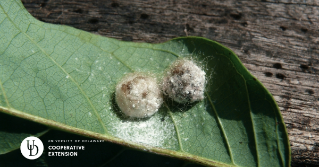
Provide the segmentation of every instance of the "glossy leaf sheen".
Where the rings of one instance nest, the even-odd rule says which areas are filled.
[[[207,39],[196,37],[177,38],[162,44],[155,44],[124,42],[99,36],[69,27],[44,23],[33,18],[25,9],[19,0],[0,0],[0,110],[7,113],[61,129],[134,147],[172,156],[188,159],[208,165],[227,166],[289,166],[290,154],[287,133],[277,105],[268,91],[245,68],[233,52],[218,43]],[[205,100],[185,106],[177,105],[168,99],[158,113],[148,119],[138,121],[126,120],[121,117],[114,101],[114,92],[116,83],[127,73],[137,71],[146,71],[154,73],[160,78],[167,67],[178,58],[192,56],[204,68],[209,79],[206,87]]]

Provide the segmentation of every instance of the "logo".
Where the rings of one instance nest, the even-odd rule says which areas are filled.
[[[38,158],[42,155],[44,148],[42,141],[39,138],[31,136],[24,139],[21,144],[20,149],[23,156],[28,159],[33,160]]]

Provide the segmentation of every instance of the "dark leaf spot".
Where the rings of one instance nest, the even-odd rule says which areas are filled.
[[[273,68],[280,69],[282,68],[282,65],[279,63],[275,63],[273,66]]]
[[[266,72],[264,73],[266,77],[272,77],[273,75],[274,74],[270,72]]]
[[[254,81],[256,81],[256,78],[253,78]]]
[[[301,30],[304,34],[305,33],[308,31],[306,28],[301,28]]]
[[[241,19],[242,15],[241,13],[237,14],[233,14],[235,13],[229,15],[234,19],[237,20]]]
[[[89,23],[94,24],[100,23],[98,22],[100,21],[96,18],[91,18],[93,19],[89,19]]]
[[[283,26],[280,26],[280,29],[283,31],[285,31],[287,28]]]
[[[276,78],[281,79],[282,79],[282,80],[286,78],[286,76],[280,73],[277,73],[276,76]]]
[[[141,14],[141,18],[144,19],[148,19],[149,17],[149,15],[145,14]]]
[[[313,95],[314,93],[314,91],[310,89],[306,89],[305,92],[309,93],[307,94]]]
[[[119,7],[119,4],[115,2],[114,2],[110,5],[115,8]]]

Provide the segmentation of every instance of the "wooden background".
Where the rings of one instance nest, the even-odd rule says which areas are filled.
[[[167,0],[163,1],[153,0],[43,0],[22,0],[28,11],[39,20],[50,23],[67,25],[104,36],[127,41],[157,43],[163,42],[176,37],[185,36],[201,36],[219,42],[234,51],[249,71],[261,81],[272,94],[277,102],[284,118],[288,130],[292,152],[292,166],[319,166],[319,160],[319,0],[270,0],[252,1],[221,0],[217,1],[209,0]]]

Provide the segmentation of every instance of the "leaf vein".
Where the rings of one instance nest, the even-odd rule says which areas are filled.
[[[1,80],[0,81],[0,86],[4,97],[7,105],[9,109],[10,108],[12,107],[10,105],[7,97],[3,86]]]
[[[205,92],[206,96],[208,99],[210,103],[213,108],[214,113],[215,113],[218,125],[219,125],[222,132],[223,136],[225,139],[227,146],[228,152],[229,150],[230,158],[232,163],[235,164],[233,158],[232,152],[230,147],[229,142],[223,127],[222,124],[221,119],[220,121],[219,116],[213,103],[210,97],[207,92]]]
[[[92,102],[88,97],[80,85],[76,82],[72,76],[70,76],[70,78],[78,88],[81,92],[84,97],[85,97],[88,102],[90,106],[93,110],[97,118],[104,130],[104,133],[107,134],[108,134],[107,128],[106,128],[101,119],[101,118],[96,109],[92,103]],[[12,23],[16,28],[17,29],[21,32],[33,43],[54,63],[58,67],[66,74],[69,75],[65,70],[65,69],[60,66],[49,54],[45,52],[45,50],[38,45],[31,37],[20,29],[11,19],[6,12],[4,13],[8,16],[7,17]],[[0,7],[2,8],[3,12],[4,10],[1,4]]]
[[[164,102],[165,105],[168,110],[168,112],[173,122],[176,133],[177,136],[180,149],[181,152],[184,152],[180,136],[178,128],[172,113],[170,109],[166,103]]]

